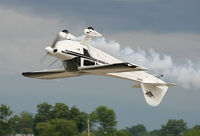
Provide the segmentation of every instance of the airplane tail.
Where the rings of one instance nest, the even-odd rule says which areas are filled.
[[[166,93],[169,86],[175,86],[175,84],[169,83],[141,83],[143,82],[139,83],[133,86],[133,87],[138,88],[142,88],[145,99],[148,105],[149,104],[150,106],[154,106],[154,107],[158,105],[159,105],[163,98]]]

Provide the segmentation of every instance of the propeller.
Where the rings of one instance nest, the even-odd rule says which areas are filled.
[[[51,46],[51,48],[54,48],[58,40],[59,42],[60,38],[66,38],[69,33],[69,31],[65,29],[63,30],[60,32],[59,31],[59,35],[58,33],[54,40]]]
[[[58,35],[57,33],[57,35],[53,41],[50,47],[53,49],[55,48],[56,44],[60,39],[61,38],[66,38],[69,33],[69,31],[65,29],[63,30],[61,32],[60,31]],[[49,54],[48,52],[40,59],[40,63],[43,63]],[[48,68],[58,61],[60,59],[56,59],[56,60],[49,64],[47,68]]]
[[[52,44],[51,43],[51,48],[54,48],[56,44],[60,37],[61,36],[57,35],[54,40]]]
[[[51,45],[51,48],[54,48],[56,44],[56,43],[59,39],[59,38],[58,34]],[[41,65],[45,60],[49,54],[47,51],[46,53],[40,60]]]

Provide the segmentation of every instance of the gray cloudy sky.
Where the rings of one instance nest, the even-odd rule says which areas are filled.
[[[0,0],[0,6],[0,82],[1,86],[0,91],[0,104],[8,104],[12,109],[18,112],[25,110],[36,113],[36,105],[42,102],[48,102],[52,104],[56,102],[63,102],[71,106],[76,105],[83,110],[89,112],[100,105],[105,105],[115,110],[119,121],[119,128],[143,123],[149,129],[159,128],[160,125],[166,122],[169,118],[184,119],[190,127],[196,124],[200,124],[199,114],[200,92],[198,87],[193,89],[193,87],[187,89],[183,88],[179,81],[174,78],[173,82],[177,83],[177,87],[170,88],[162,102],[159,106],[154,108],[150,107],[146,104],[141,90],[130,88],[134,83],[130,81],[105,77],[89,76],[55,80],[50,81],[46,80],[41,80],[29,79],[21,76],[22,71],[36,70],[45,68],[53,58],[49,58],[41,65],[40,60],[45,53],[44,48],[50,45],[56,34],[64,28],[68,29],[74,34],[78,36],[83,35],[83,29],[88,26],[92,26],[98,31],[103,34],[107,41],[113,40],[119,43],[121,48],[130,47],[134,49],[140,48],[147,52],[151,47],[157,52],[170,56],[175,66],[179,65],[184,66],[189,59],[193,65],[193,69],[186,72],[187,74],[193,70],[199,74],[200,30],[200,20],[199,16],[200,10],[200,0],[47,0],[43,1],[39,0]],[[194,82],[198,83],[199,80],[195,78]],[[187,79],[187,75],[181,78]]]

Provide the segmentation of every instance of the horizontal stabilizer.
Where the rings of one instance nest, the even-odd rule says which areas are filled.
[[[114,73],[122,72],[135,71],[143,71],[148,69],[141,67],[139,67],[139,66],[128,63],[115,63],[113,64],[109,64],[94,66],[80,67],[79,70],[90,73],[91,74],[99,74]]]
[[[165,86],[172,87],[177,85],[173,83],[144,83],[147,84],[157,86]],[[140,83],[138,83],[132,86],[130,87],[137,88],[141,88],[141,87]]]
[[[140,83],[138,83],[136,84],[131,86],[131,87],[136,88],[141,88],[141,87]]]
[[[80,76],[81,74],[77,72],[68,72],[65,70],[45,70],[41,71],[37,71],[29,72],[24,72],[21,74],[27,77],[33,78],[44,79],[51,79],[62,78],[69,77]]]
[[[173,83],[172,83],[143,83],[147,85],[161,86],[165,86],[172,87],[177,85]]]

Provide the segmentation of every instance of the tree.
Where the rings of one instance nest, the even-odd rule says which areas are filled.
[[[7,106],[3,104],[1,104],[0,111],[0,121],[2,121],[7,122],[10,116],[12,115],[13,111],[10,110],[10,107]]]
[[[42,103],[37,105],[37,114],[35,115],[33,129],[34,127],[34,134],[37,135],[38,135],[38,131],[36,130],[35,129],[35,128],[37,124],[37,123],[44,122],[48,121],[48,120],[52,119],[52,107],[54,107],[46,102]]]
[[[78,135],[79,136],[88,136],[88,132],[83,132]],[[90,136],[96,136],[94,133],[90,132]]]
[[[117,124],[116,117],[116,116],[115,112],[111,109],[109,109],[105,106],[99,106],[99,107],[94,110],[96,111],[94,111],[90,114],[91,120],[92,123],[96,123],[100,125],[99,128],[100,132],[102,135],[115,133],[115,128]]]
[[[149,133],[150,136],[160,136],[161,134],[160,129],[158,130],[154,130],[150,132]]]
[[[19,125],[18,126],[20,119],[21,118],[17,115],[14,115],[13,117],[9,119],[9,123],[10,123],[13,130],[12,134],[19,133],[20,132]]]
[[[51,120],[46,122],[38,123],[36,127],[36,131],[37,130],[39,135],[42,136],[73,136],[77,135],[77,127],[75,122],[71,120],[59,119],[53,119]]]
[[[20,117],[18,117],[18,120],[16,125],[15,126],[16,132],[24,134],[32,134],[33,132],[33,119],[34,121],[33,116],[31,113],[24,111],[20,113]]]
[[[42,103],[37,106],[38,110],[37,108],[38,113],[35,116],[34,124],[34,128],[36,127],[37,123],[46,122],[52,119],[58,119],[73,120],[75,122],[78,129],[78,132],[83,132],[87,127],[87,121],[88,117],[87,113],[83,112],[79,112],[81,111],[76,107],[75,106],[70,109],[69,108],[66,104],[62,103],[57,103],[53,106],[47,103]],[[37,129],[36,131],[35,129],[35,134],[38,135]]]
[[[80,112],[80,111],[77,107],[73,106],[70,111],[71,113],[71,118],[70,119],[74,121],[75,121],[76,125],[77,125],[78,129],[79,132],[83,132],[87,127],[87,123],[88,117],[87,113],[83,112]]]
[[[184,133],[184,132],[187,128],[187,124],[182,120],[179,120],[169,119],[166,125],[162,125],[161,128],[161,130],[160,131],[162,136],[179,136]]]
[[[132,136],[132,134],[126,130],[119,130],[118,132],[117,130],[116,136]]]
[[[129,132],[133,135],[131,136],[144,136],[148,135],[147,131],[144,125],[143,124],[139,124],[134,126],[133,126],[129,128],[126,128],[128,132]]]
[[[70,112],[69,108],[66,104],[62,103],[56,103],[54,107],[53,108],[52,112],[53,118],[61,118],[70,119]]]
[[[197,125],[195,126],[191,129],[186,130],[183,134],[182,136],[200,136],[200,125]]]
[[[10,126],[12,126],[10,121],[9,120],[13,112],[13,111],[10,110],[10,107],[7,106],[3,104],[1,104],[0,111],[0,136],[4,136],[11,133],[12,131],[12,127]]]
[[[35,117],[38,122],[48,121],[48,120],[52,119],[52,110],[53,106],[45,102],[44,103],[37,105],[37,112],[38,112]]]

